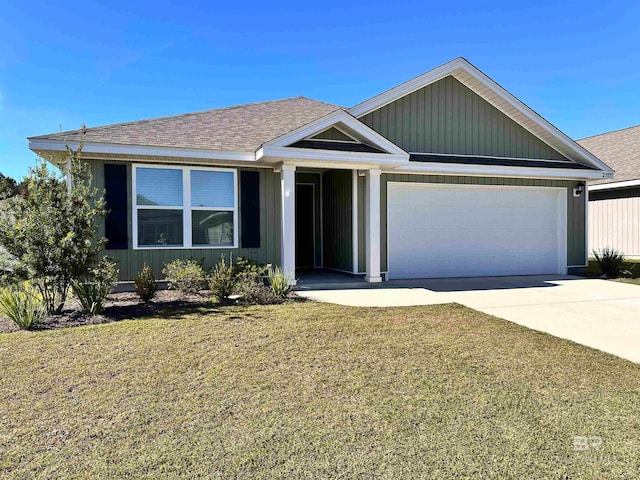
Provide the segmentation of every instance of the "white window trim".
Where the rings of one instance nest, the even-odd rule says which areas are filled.
[[[238,249],[239,241],[238,200],[238,178],[237,169],[229,168],[218,168],[194,166],[147,164],[133,163],[132,168],[132,210],[133,250],[165,250],[178,249],[182,250],[191,249]],[[137,192],[137,168],[170,169],[182,171],[183,191],[183,206],[176,206],[144,205],[138,206],[136,202]],[[139,209],[178,210],[183,211],[183,246],[174,245],[160,246],[138,246],[138,217],[137,213]],[[233,208],[191,206],[191,172],[193,171],[211,171],[232,172],[234,185],[234,201]],[[197,210],[212,211],[233,211],[234,233],[233,245],[216,246],[212,245],[192,245],[192,212]]]

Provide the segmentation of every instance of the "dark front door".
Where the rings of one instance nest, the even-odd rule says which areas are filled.
[[[315,248],[314,242],[315,236],[314,232],[315,218],[314,191],[314,184],[297,184],[295,196],[296,200],[296,268],[314,268]]]

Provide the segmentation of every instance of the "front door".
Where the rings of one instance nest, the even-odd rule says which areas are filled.
[[[296,203],[296,245],[296,268],[301,269],[310,268],[314,268],[315,264],[315,234],[314,230],[315,222],[315,197],[313,184],[296,184],[296,191],[295,195]]]

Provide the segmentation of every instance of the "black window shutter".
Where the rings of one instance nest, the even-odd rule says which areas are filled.
[[[104,165],[105,198],[108,212],[105,221],[105,236],[107,239],[106,249],[128,249],[128,219],[127,170],[126,165],[108,164]]]
[[[260,248],[260,225],[259,184],[259,173],[252,171],[242,171],[240,174],[240,203],[241,209],[240,213],[241,233],[241,248]]]

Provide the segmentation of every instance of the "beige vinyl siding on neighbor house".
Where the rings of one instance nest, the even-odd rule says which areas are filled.
[[[556,160],[567,160],[564,156],[522,127],[472,91],[453,77],[448,76],[361,117],[361,121],[405,150],[411,152],[509,157]]]
[[[640,188],[589,192],[589,248],[599,250],[609,246],[631,257],[640,258]]]
[[[201,248],[181,249],[154,249],[134,250],[132,243],[131,182],[131,163],[116,161],[89,160],[93,167],[94,183],[99,190],[104,190],[104,164],[127,164],[127,193],[129,201],[128,216],[128,222],[129,248],[120,250],[107,250],[106,254],[117,261],[122,281],[131,281],[146,262],[152,268],[157,278],[162,278],[161,270],[164,264],[173,260],[192,258],[204,261],[204,267],[209,270],[219,259],[223,252],[227,258],[232,253],[235,258],[242,256],[259,263],[279,263],[280,259],[280,179],[279,174],[267,169],[243,168],[237,168],[238,174],[242,171],[259,171],[260,199],[260,247],[253,249],[236,248],[232,249]],[[239,205],[239,221],[235,228],[240,228],[240,217],[243,205]],[[100,222],[100,235],[104,235],[104,222]],[[239,231],[239,245],[242,245],[242,231]],[[240,194],[237,201],[240,202]]]
[[[585,240],[585,194],[577,198],[573,197],[572,189],[577,182],[540,179],[517,179],[490,177],[468,177],[400,174],[383,174],[381,180],[381,271],[387,271],[387,182],[408,182],[431,183],[464,184],[493,185],[544,186],[553,187],[567,187],[567,266],[584,266],[586,250]],[[361,208],[358,215],[364,215],[364,201]],[[364,265],[360,263],[360,269]]]

